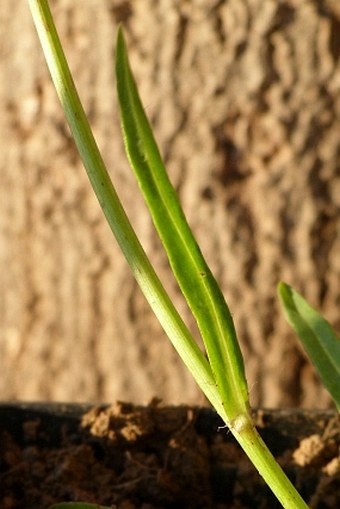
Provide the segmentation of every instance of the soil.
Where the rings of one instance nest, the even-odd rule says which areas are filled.
[[[274,509],[280,506],[216,415],[207,408],[162,406],[157,400],[147,406],[136,406],[126,403],[94,407],[74,405],[1,405],[0,410],[0,509],[43,509],[54,503],[64,501],[81,501],[106,505],[114,509],[197,509],[201,508],[228,509]],[[279,411],[272,412],[260,410],[253,414],[260,432],[276,457],[312,509],[340,508],[340,459],[339,455],[340,429],[339,416],[333,412]]]

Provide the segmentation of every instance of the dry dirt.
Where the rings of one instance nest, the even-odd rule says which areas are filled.
[[[242,343],[254,405],[326,407],[330,402],[301,352],[278,307],[275,286],[281,278],[294,285],[339,329],[340,247],[340,186],[339,165],[340,143],[340,9],[338,0],[200,0],[190,1],[168,0],[55,0],[50,2],[73,73],[103,155],[130,217],[148,253],[190,327],[196,330],[169,274],[168,267],[122,150],[113,73],[113,53],[118,22],[123,23],[137,80],[172,180],[179,192],[185,212],[229,302]],[[45,65],[26,1],[1,0],[0,5],[0,210],[0,352],[1,356],[0,399],[113,401],[117,399],[145,402],[156,394],[168,402],[204,403],[195,385],[161,331],[134,282],[99,209],[73,145]]]
[[[154,401],[149,407],[135,407],[130,404],[119,403],[107,408],[99,407],[78,411],[71,407],[30,408],[0,406],[0,505],[2,509],[45,509],[52,503],[64,501],[80,501],[107,505],[114,509],[278,509],[280,505],[274,498],[238,446],[212,411],[187,407],[165,407]],[[340,505],[340,464],[339,449],[340,439],[339,416],[334,413],[299,413],[279,412],[275,414],[261,411],[254,414],[258,429],[276,457],[312,509],[338,509]]]

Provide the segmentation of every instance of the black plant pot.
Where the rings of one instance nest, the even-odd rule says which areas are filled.
[[[119,509],[208,509],[246,508],[273,509],[281,507],[216,414],[208,408],[176,407],[164,407],[155,402],[147,406],[137,406],[127,403],[117,403],[113,406],[80,404],[4,403],[0,405],[0,509],[44,509],[54,502],[81,501],[105,505]],[[262,436],[306,501],[314,509],[340,508],[340,461],[339,457],[340,427],[338,414],[331,411],[276,410],[257,410],[253,415]]]

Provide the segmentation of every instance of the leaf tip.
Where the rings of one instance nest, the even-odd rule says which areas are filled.
[[[120,22],[117,29],[116,46],[116,59],[120,58],[122,58],[118,56],[124,54],[126,46],[125,41],[123,26]]]
[[[290,294],[291,294],[292,289],[288,284],[283,281],[280,281],[277,286],[277,290],[279,295],[282,299]]]

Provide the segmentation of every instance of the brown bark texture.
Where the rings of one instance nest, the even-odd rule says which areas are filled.
[[[75,80],[99,145],[126,210],[170,295],[196,335],[195,326],[172,278],[166,260],[124,154],[120,131],[113,68],[114,45],[118,23],[123,23],[137,81],[172,180],[178,190],[185,213],[231,307],[244,354],[253,405],[326,407],[330,401],[285,321],[278,304],[276,285],[281,278],[292,284],[339,329],[340,249],[340,94],[340,7],[337,0],[192,0],[56,0],[50,3]],[[1,357],[0,399],[85,401],[120,399],[146,403],[155,394],[169,403],[204,403],[202,396],[161,330],[132,277],[100,210],[73,144],[43,58],[26,2],[0,1],[0,141],[1,145],[0,218],[0,347]]]

